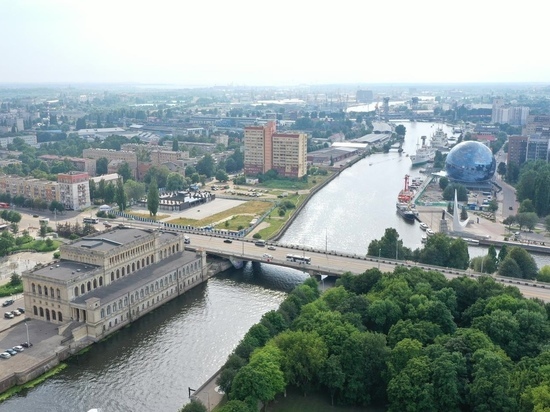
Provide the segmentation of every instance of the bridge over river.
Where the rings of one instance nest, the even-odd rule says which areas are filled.
[[[307,247],[280,244],[275,242],[267,242],[265,247],[257,246],[253,240],[231,240],[231,243],[226,243],[226,238],[206,235],[192,234],[190,248],[204,251],[209,255],[216,256],[236,261],[245,261],[258,262],[287,267],[305,272],[312,276],[340,276],[348,271],[354,274],[360,274],[371,268],[378,268],[383,272],[393,272],[396,266],[418,267],[424,270],[434,270],[442,273],[449,279],[461,276],[476,278],[483,274],[467,270],[462,270],[429,265],[406,261],[353,254],[337,251],[312,249]],[[526,298],[536,298],[550,302],[550,284],[543,283],[530,280],[492,276],[497,281],[512,286],[516,286]],[[311,264],[298,263],[286,260],[287,254],[311,257]],[[269,250],[269,245],[275,250]]]

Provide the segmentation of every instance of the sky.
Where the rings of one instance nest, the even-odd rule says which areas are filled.
[[[0,0],[0,83],[120,83],[169,84],[190,86],[239,85],[286,86],[303,84],[446,83],[502,82],[550,82],[550,54],[547,50],[546,14],[542,12],[540,0],[525,0],[514,4],[495,0],[463,0],[459,2],[423,0],[393,0],[389,1],[349,0],[330,1],[294,0],[260,1],[244,0],[93,0]]]

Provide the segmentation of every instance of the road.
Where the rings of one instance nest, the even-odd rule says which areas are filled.
[[[256,261],[288,267],[317,275],[330,273],[335,275],[339,275],[348,272],[359,274],[371,268],[378,268],[383,272],[393,272],[396,266],[419,267],[425,270],[436,270],[441,272],[449,279],[462,276],[478,277],[482,275],[475,272],[434,266],[383,258],[379,261],[377,257],[369,257],[354,255],[348,255],[342,252],[327,251],[327,255],[321,250],[304,250],[272,242],[267,243],[274,246],[276,250],[270,250],[266,247],[256,246],[253,241],[243,240],[232,240],[232,243],[224,243],[224,238],[204,235],[189,234],[192,246],[212,254],[224,257],[232,256],[247,261]],[[534,281],[493,276],[496,281],[517,287],[526,298],[536,298],[550,302],[550,285]],[[311,257],[311,265],[298,264],[286,261],[286,254],[301,255]],[[274,258],[263,257],[267,253]]]

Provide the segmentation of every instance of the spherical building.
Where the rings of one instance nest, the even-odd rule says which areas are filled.
[[[482,143],[474,141],[465,141],[453,147],[447,156],[446,161],[446,168],[447,176],[452,180],[467,183],[472,183],[488,181],[493,177],[496,167],[496,161],[490,149]]]

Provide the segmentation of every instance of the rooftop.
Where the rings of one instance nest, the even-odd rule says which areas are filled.
[[[92,272],[99,269],[99,267],[88,264],[64,260],[50,262],[48,265],[32,271],[33,275],[37,276],[41,276],[52,279],[67,281],[74,278],[75,279],[83,275],[88,275]]]
[[[108,303],[138,289],[142,286],[148,285],[151,281],[159,279],[161,276],[166,275],[188,263],[193,261],[198,258],[194,252],[183,251],[185,252],[180,252],[135,272],[103,287],[95,289],[88,293],[80,296],[72,301],[76,304],[84,304],[87,299],[94,298],[98,298],[104,302]]]

